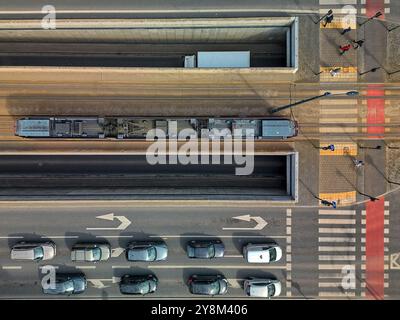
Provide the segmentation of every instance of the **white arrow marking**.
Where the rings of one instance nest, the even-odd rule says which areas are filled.
[[[103,289],[111,286],[107,285],[107,286],[103,283],[105,282],[109,282],[116,283],[120,282],[120,277],[113,277],[110,279],[87,279],[88,282],[92,283],[93,287],[97,288],[98,289]]]
[[[249,215],[241,215],[243,216],[238,216],[231,218],[234,219],[249,222],[252,220],[256,222],[257,223],[256,226],[252,227],[243,228],[237,227],[238,228],[230,227],[223,227],[223,230],[261,230],[268,224],[263,218],[258,216],[254,217]]]
[[[123,248],[117,247],[119,248],[113,248],[111,253],[111,257],[118,257],[126,250]]]
[[[117,219],[121,222],[119,226],[117,227],[106,227],[90,228],[86,228],[86,230],[125,230],[131,223],[131,221],[124,216],[115,216],[114,213],[109,213],[111,214],[100,215],[102,216],[98,216],[95,218],[112,221],[116,219]]]

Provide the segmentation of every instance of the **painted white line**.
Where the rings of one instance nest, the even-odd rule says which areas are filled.
[[[227,235],[217,235],[213,236],[203,235],[161,235],[159,236],[148,236],[151,238],[161,238],[165,239],[172,238],[279,238],[286,239],[290,236],[265,235],[259,235],[255,236],[249,235],[250,236],[245,235],[241,236]]]
[[[112,235],[97,235],[96,238],[134,238],[134,236],[117,235],[114,236]]]
[[[366,288],[366,283],[365,282],[361,282],[361,286],[362,288]],[[384,288],[389,288],[389,283],[384,283]]]
[[[354,234],[356,233],[356,229],[354,228],[319,228],[319,233],[339,233]]]
[[[319,284],[318,282],[318,287],[323,288],[342,288],[342,284],[341,282],[337,283],[339,282],[320,282]]]
[[[390,206],[390,202],[388,201],[384,201],[384,206]]]
[[[355,5],[357,4],[357,0],[319,0],[319,5],[352,5],[350,4]]]
[[[353,292],[344,293],[338,292],[319,292],[318,296],[321,297],[355,297],[355,293]]]
[[[390,260],[390,256],[386,255],[385,256],[384,254],[383,259],[385,262],[389,262]],[[362,255],[361,258],[362,261],[365,261],[366,259],[366,255]],[[382,257],[372,257],[372,258],[374,261],[381,258]]]
[[[389,265],[388,264],[384,264],[384,270],[389,270]],[[366,265],[364,264],[361,265],[361,270],[366,270]]]
[[[322,252],[331,251],[336,251],[334,252],[340,251],[344,251],[344,252],[348,251],[352,251],[354,252],[356,248],[355,247],[343,246],[319,246],[318,249],[318,251],[324,251]]]
[[[96,269],[96,266],[75,266],[76,269]]]
[[[366,278],[366,274],[365,273],[361,273],[361,279],[365,279]],[[389,278],[389,274],[385,273],[384,275],[384,279],[388,280]]]
[[[344,267],[348,265],[346,264],[319,264],[318,267],[319,270],[342,270],[343,268]]]
[[[22,269],[22,266],[2,266],[2,269],[5,270],[18,270]]]
[[[389,225],[389,219],[384,219],[384,225]],[[362,219],[362,224],[365,225],[366,225],[366,219]]]
[[[79,238],[79,236],[41,236],[42,239],[49,239],[47,238],[52,239],[70,239]]]
[[[389,243],[389,238],[385,237],[384,239],[384,243]],[[365,243],[366,239],[365,241],[365,237],[362,237],[361,239],[361,243]]]
[[[256,269],[260,270],[265,269],[288,269],[288,267],[284,265],[263,265],[259,264],[261,265],[236,265],[238,266],[232,265],[210,265],[209,268],[222,269]],[[197,268],[205,268],[205,266],[203,265],[148,265],[149,270],[150,269],[176,269]]]
[[[355,224],[356,222],[356,220],[354,219],[318,219],[318,223],[321,224]]]
[[[242,282],[246,279],[227,279],[227,280],[229,284],[232,288],[240,288],[242,287],[241,282]]]
[[[322,273],[324,274],[319,274],[319,279],[338,279],[336,278],[342,279],[344,275],[341,273]]]
[[[355,215],[356,213],[356,211],[354,210],[325,210],[321,209],[318,211],[320,215]]]
[[[361,251],[363,252],[367,251],[366,250],[365,246],[361,246]],[[384,248],[384,252],[389,252],[389,248],[385,246]]]
[[[389,234],[389,228],[384,228],[384,234]],[[366,233],[366,229],[364,228],[362,228],[361,231],[364,235]]]
[[[128,269],[132,267],[134,265],[121,266],[123,265],[115,265],[117,266],[112,266],[112,269],[119,269],[124,268],[122,269],[128,268]]]
[[[324,261],[339,261],[343,260],[348,261],[355,261],[356,259],[357,258],[353,255],[349,256],[341,255],[320,255],[319,258],[319,260]]]
[[[319,237],[318,240],[320,242],[355,242],[355,237]]]
[[[0,239],[22,239],[25,237],[21,236],[0,236]]]
[[[243,255],[224,255],[224,257],[229,258],[243,258]]]
[[[44,266],[39,266],[39,269],[50,266],[48,265]],[[51,266],[55,269],[58,269],[59,267],[60,266],[55,266],[49,265]]]

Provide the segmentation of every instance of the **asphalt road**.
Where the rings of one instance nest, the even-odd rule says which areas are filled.
[[[224,274],[230,282],[228,294],[222,298],[245,298],[242,288],[243,280],[251,276],[274,276],[282,281],[283,289],[279,299],[312,299],[322,297],[340,299],[361,299],[365,291],[363,280],[365,275],[363,253],[361,214],[363,207],[323,211],[313,208],[285,208],[237,206],[213,207],[202,205],[161,206],[150,203],[118,202],[40,202],[0,203],[0,213],[4,222],[0,225],[0,298],[16,298],[39,299],[47,297],[41,293],[40,281],[42,276],[40,267],[48,264],[58,267],[57,271],[84,272],[89,280],[87,292],[75,298],[129,298],[120,294],[118,290],[118,278],[125,274],[154,274],[160,279],[159,290],[149,298],[192,298],[185,283],[190,274]],[[169,247],[168,261],[156,263],[130,263],[126,261],[122,250],[130,241],[141,239],[164,239]],[[57,244],[57,257],[49,262],[32,263],[9,260],[9,248],[18,241],[52,239]],[[114,249],[114,256],[109,261],[95,264],[87,263],[71,263],[70,258],[70,248],[75,242],[108,240]],[[271,240],[278,242],[284,253],[282,260],[270,265],[247,264],[241,255],[242,246],[248,243],[259,243]],[[223,259],[205,261],[191,260],[186,257],[185,244],[189,239],[219,238],[225,243],[226,255]],[[387,255],[400,251],[399,242],[399,221],[395,215],[391,221]],[[388,269],[387,285],[385,293],[389,299],[399,297],[400,293],[397,284],[399,270]],[[343,263],[355,268],[355,288],[351,289],[341,287],[340,270]],[[354,225],[354,234],[349,235],[342,219],[352,214],[354,208],[357,221]],[[263,218],[267,225],[256,231],[257,221],[241,221],[234,218],[243,215]],[[331,218],[330,225],[335,233],[330,240],[321,228],[328,225],[320,218]],[[391,201],[390,211],[396,211],[398,193],[386,199]],[[114,212],[114,221],[96,218]],[[338,243],[333,240],[341,236],[345,238],[354,236],[354,243],[349,238]],[[131,224],[122,224],[118,217],[125,217]],[[342,253],[336,249],[344,249],[348,251]],[[351,259],[347,263],[341,259]]]

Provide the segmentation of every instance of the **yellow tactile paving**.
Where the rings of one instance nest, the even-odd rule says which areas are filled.
[[[320,24],[320,28],[323,29],[345,29],[349,27],[350,26],[352,30],[356,30],[357,28],[357,23],[353,22],[349,23],[347,18],[342,17],[336,17],[333,19],[337,21],[332,21],[331,23],[326,25],[326,27],[322,26],[324,25],[324,21],[322,20]]]
[[[320,149],[320,155],[323,156],[340,156],[347,155],[356,156],[358,152],[357,144],[353,143],[339,143],[332,142],[328,143],[320,143],[320,147],[323,147],[332,144],[335,146],[335,151],[324,150]]]
[[[322,72],[320,75],[320,80],[321,82],[342,81],[357,81],[358,76],[357,67],[350,67],[352,66],[347,67],[334,66],[330,67],[320,67],[320,72]],[[339,73],[335,76],[332,76],[329,71],[336,68],[340,68],[341,69]]]
[[[354,203],[356,200],[356,191],[348,191],[350,192],[332,193],[321,193],[319,194],[319,198],[330,201],[336,201],[337,205],[344,205]]]

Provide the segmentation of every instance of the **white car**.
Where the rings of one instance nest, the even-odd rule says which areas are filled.
[[[243,255],[247,262],[252,263],[266,263],[275,262],[279,261],[282,257],[282,249],[275,243],[269,243],[264,244],[247,244],[243,249]]]
[[[16,244],[12,247],[11,254],[11,260],[27,260],[36,261],[49,260],[54,258],[56,254],[56,247],[55,243],[50,241],[46,242],[20,242]]]
[[[276,279],[262,279],[252,278],[244,281],[244,290],[247,296],[256,297],[260,297],[269,298],[279,296],[281,292],[281,282]]]

